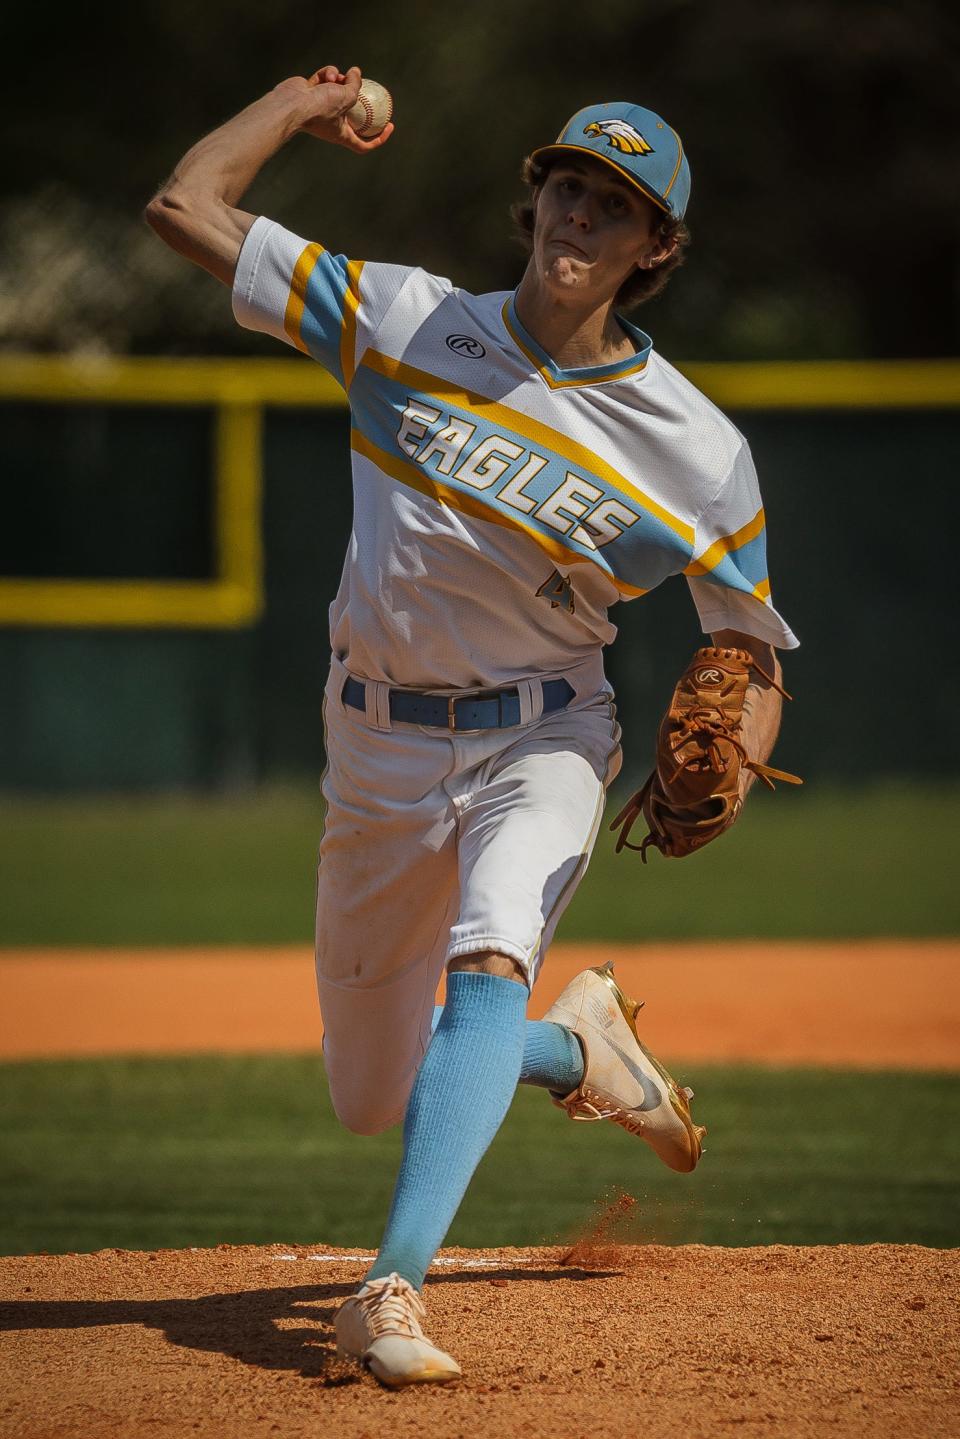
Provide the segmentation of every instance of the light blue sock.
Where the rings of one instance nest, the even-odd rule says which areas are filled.
[[[582,1081],[584,1070],[583,1051],[574,1033],[564,1026],[549,1022],[528,1020],[525,1026],[524,1047],[519,1082],[548,1089],[565,1097],[577,1088]],[[442,1005],[434,1008],[433,1026],[435,1030],[443,1011]]]
[[[520,1082],[548,1089],[563,1096],[568,1095],[580,1085],[584,1072],[584,1057],[580,1044],[574,1033],[564,1026],[547,1021],[527,1021]]]
[[[475,1170],[504,1119],[516,1089],[523,1055],[527,990],[522,983],[482,973],[455,971],[447,976],[446,1003],[411,1092],[404,1122],[404,1154],[380,1251],[366,1279],[379,1278],[396,1271],[419,1290],[428,1267],[447,1232]]]

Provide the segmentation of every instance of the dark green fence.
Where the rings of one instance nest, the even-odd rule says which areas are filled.
[[[26,791],[80,791],[226,787],[321,774],[321,696],[328,654],[326,619],[350,529],[351,498],[345,410],[288,407],[265,410],[263,455],[264,606],[256,623],[229,628],[88,628],[9,624],[0,630],[0,789]],[[960,415],[957,409],[749,409],[731,416],[752,442],[767,509],[774,599],[803,642],[786,660],[786,678],[796,702],[787,708],[777,761],[811,779],[956,773],[957,666],[952,643]],[[140,576],[199,579],[215,575],[210,410],[194,407],[148,408],[8,402],[1,407],[4,505],[0,557],[3,578]],[[675,578],[655,593],[613,611],[622,631],[607,656],[627,739],[628,773],[644,769],[659,713],[679,669],[698,640],[696,617],[683,580]]]

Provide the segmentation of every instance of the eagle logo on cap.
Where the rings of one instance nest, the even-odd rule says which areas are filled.
[[[646,155],[653,152],[653,148],[631,124],[623,120],[611,119],[612,120],[593,121],[584,128],[584,134],[590,136],[605,136],[611,146],[622,153],[637,155]]]

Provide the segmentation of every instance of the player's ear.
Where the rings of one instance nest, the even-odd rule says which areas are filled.
[[[677,239],[675,235],[664,236],[662,228],[659,227],[646,246],[637,263],[639,269],[649,270],[654,269],[671,257],[677,249]]]

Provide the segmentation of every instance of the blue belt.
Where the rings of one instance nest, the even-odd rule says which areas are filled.
[[[499,691],[483,691],[461,697],[445,696],[395,689],[389,691],[389,713],[391,719],[400,722],[435,727],[457,732],[465,732],[512,727],[520,724],[520,698],[516,687]],[[575,696],[575,690],[564,678],[542,682],[544,715],[565,708]],[[342,690],[343,703],[359,710],[365,710],[365,687],[363,682],[349,676]]]

